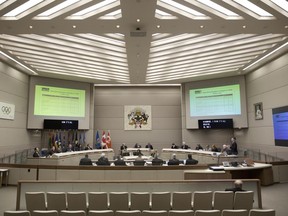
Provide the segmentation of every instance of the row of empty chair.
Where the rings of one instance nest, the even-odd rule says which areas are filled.
[[[234,210],[226,210],[219,211],[221,210],[195,210],[197,211],[189,210],[172,210],[168,211],[160,210],[155,211],[151,210],[146,210],[142,211],[138,210],[124,211],[118,211],[114,212],[111,210],[91,210],[87,213],[83,210],[74,210],[76,211],[63,210],[59,212],[55,210],[36,210],[30,213],[31,212],[27,210],[21,211],[5,211],[3,216],[87,216],[145,216],[275,216],[275,209],[254,209],[248,210],[244,209]]]
[[[231,191],[197,191],[193,192],[143,192],[109,192],[111,193],[103,192],[46,192],[25,192],[26,208],[28,211],[41,210],[56,210],[60,212],[62,210],[83,210],[87,212],[90,210],[113,210],[114,212],[118,210],[163,210],[167,211],[172,210],[208,210],[239,209],[244,209],[249,210],[253,208],[254,191],[243,191],[234,193]]]

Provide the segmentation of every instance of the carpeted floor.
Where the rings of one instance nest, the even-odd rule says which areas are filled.
[[[288,196],[288,181],[287,183],[283,183],[275,184],[271,186],[262,187],[261,192],[262,190],[262,198],[263,208],[272,208],[276,210],[276,216],[287,216],[288,214],[288,208],[287,204]],[[16,201],[17,187],[15,186],[10,186],[6,187],[4,186],[0,188],[0,215],[3,215],[4,210],[15,210],[16,206]]]

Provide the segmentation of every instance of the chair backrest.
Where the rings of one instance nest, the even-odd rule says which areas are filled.
[[[82,210],[62,210],[59,215],[60,216],[86,216],[86,212]]]
[[[245,209],[239,209],[235,210],[231,209],[224,209],[222,212],[221,216],[248,216],[249,212]]]
[[[132,216],[136,215],[134,216],[139,216],[141,215],[141,211],[139,210],[132,210],[128,211],[118,210],[120,211],[116,211],[114,214],[114,216]]]
[[[213,209],[220,210],[220,211],[224,209],[233,209],[234,198],[234,194],[233,191],[214,191],[213,196]]]
[[[128,192],[110,192],[109,195],[109,209],[114,211],[114,212],[118,210],[129,210],[129,196]]]
[[[172,209],[175,210],[191,210],[192,208],[192,192],[173,192],[172,195]]]
[[[87,207],[86,194],[85,192],[67,192],[67,208],[69,211],[73,211],[82,210],[86,212],[87,211]]]
[[[33,212],[35,210],[46,210],[46,202],[45,193],[43,192],[26,192],[25,195],[26,205],[26,209],[31,212]]]
[[[221,214],[220,210],[196,210],[194,216],[220,216]]]
[[[4,211],[4,216],[30,216],[30,212],[27,210],[23,210],[19,211]]]
[[[108,210],[108,193],[106,192],[89,192],[88,195],[89,210]]]
[[[193,209],[194,211],[199,210],[212,210],[212,201],[213,195],[212,191],[195,191],[193,194]]]
[[[114,212],[111,210],[89,210],[88,215],[89,216],[114,216]]]
[[[151,210],[163,210],[167,211],[171,210],[171,193],[169,192],[152,192],[151,195]]]
[[[234,209],[245,209],[249,211],[249,210],[253,208],[254,192],[252,191],[236,191],[234,195]]]
[[[194,216],[194,211],[192,210],[170,210],[169,212],[169,216]]]
[[[141,211],[146,210],[150,210],[150,193],[148,192],[131,192],[130,195],[130,210],[139,210]]]
[[[275,209],[251,209],[249,212],[249,216],[275,216],[276,214],[276,213]]]
[[[58,216],[58,211],[56,210],[36,210],[32,212],[31,215],[34,216]]]
[[[59,213],[61,210],[65,210],[67,209],[67,205],[66,194],[65,192],[48,192],[46,193],[47,199],[47,210],[57,210]]]
[[[168,211],[164,210],[143,210],[142,212],[142,216],[168,216]]]

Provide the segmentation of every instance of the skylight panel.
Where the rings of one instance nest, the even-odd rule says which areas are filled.
[[[250,11],[251,11],[262,17],[273,17],[273,15],[264,10],[251,2],[247,0],[233,0],[233,1],[249,10]]]
[[[25,3],[7,13],[2,16],[7,17],[15,17],[27,10],[28,10],[38,4],[42,2],[44,0],[30,0]]]
[[[187,7],[174,1],[170,0],[159,0],[159,1],[170,5],[171,6],[180,10],[188,13],[195,16],[205,16],[205,15],[197,11],[192,9],[192,8]]]
[[[76,13],[71,16],[82,16],[93,11],[101,9],[101,8],[106,6],[119,0],[106,0],[104,1],[99,3],[87,8]]]
[[[271,0],[273,3],[287,12],[288,12],[288,4],[287,0]]]
[[[68,7],[69,6],[74,4],[75,3],[81,1],[79,0],[67,0],[63,2],[48,10],[38,15],[38,16],[43,17],[47,17],[63,9]]]
[[[239,17],[239,15],[230,10],[227,9],[218,4],[217,4],[214,2],[210,0],[198,0],[196,1],[200,2],[205,5],[222,13],[228,16],[232,16],[237,17],[235,16]]]

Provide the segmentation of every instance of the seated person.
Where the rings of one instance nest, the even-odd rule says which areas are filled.
[[[189,149],[189,146],[184,142],[182,142],[181,149]]]
[[[241,181],[243,180],[235,180],[234,183],[234,187],[232,188],[228,188],[224,190],[227,191],[233,191],[235,193],[237,191],[246,191],[242,189],[243,182]]]
[[[141,148],[141,145],[137,143],[134,145],[134,148]]]
[[[138,156],[136,159],[135,158],[134,165],[138,166],[136,165],[144,166],[145,162],[143,158],[142,159],[142,154],[138,154]]]
[[[102,166],[100,165],[105,165],[109,166],[110,164],[109,160],[108,159],[105,155],[105,153],[102,153],[96,164]]]
[[[120,152],[121,156],[129,156],[129,152],[127,152],[127,147],[125,143],[122,143],[121,147],[120,148]]]
[[[138,150],[135,152],[133,152],[134,157],[135,156],[140,156],[138,155],[142,156],[143,156],[143,155],[140,149],[136,149]]]
[[[117,156],[116,160],[114,162],[115,166],[126,166],[126,164],[124,160],[122,160],[120,156]]]
[[[149,148],[151,151],[153,148],[153,147],[151,143],[148,143],[145,147],[145,148]]]
[[[219,152],[219,151],[215,144],[213,144],[211,148],[211,151],[214,152]]]
[[[173,154],[172,159],[171,158],[168,162],[168,165],[179,165],[180,163],[180,161],[176,158],[176,154]]]
[[[188,154],[188,159],[186,159],[186,161],[185,165],[193,165],[198,164],[198,160],[192,158],[192,154]]]
[[[34,150],[33,157],[41,157],[40,154],[39,148],[35,147]]]
[[[199,144],[198,143],[195,149],[196,150],[203,150],[203,147]]]
[[[92,148],[89,143],[88,143],[85,148],[85,150],[92,150]]]
[[[55,146],[52,146],[52,147],[49,152],[49,154],[48,152],[49,156],[51,156],[56,153],[58,153]]]
[[[225,144],[224,144],[222,149],[221,152],[225,155],[231,154],[230,153],[230,146]]]
[[[92,165],[92,161],[91,160],[88,156],[88,154],[85,154],[85,157],[80,160],[79,165]]]
[[[178,149],[178,146],[174,143],[172,143],[171,149]]]
[[[153,158],[152,163],[152,165],[163,165],[164,161],[162,159],[158,158],[158,156],[156,153],[155,158]]]

